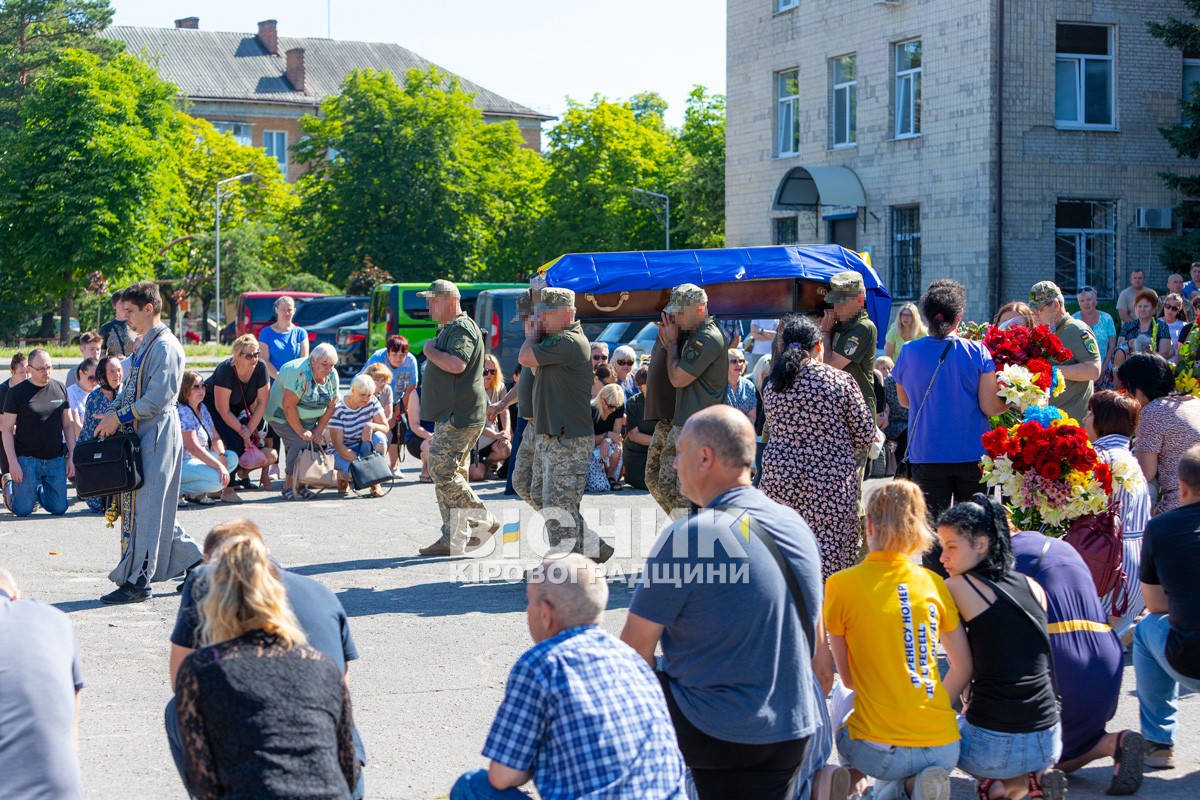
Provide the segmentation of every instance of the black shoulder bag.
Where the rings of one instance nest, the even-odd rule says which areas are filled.
[[[909,424],[909,447],[906,451],[904,457],[897,465],[894,477],[896,479],[911,480],[912,472],[910,459],[912,435],[937,376],[954,343],[953,338],[946,345],[941,355],[916,413]]]

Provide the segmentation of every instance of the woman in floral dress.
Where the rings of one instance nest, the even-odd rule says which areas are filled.
[[[820,546],[823,578],[856,564],[860,547],[858,523],[859,491],[855,453],[868,447],[875,436],[875,418],[852,376],[822,362],[822,335],[817,323],[807,316],[793,315],[782,321],[777,330],[772,370],[761,391],[770,436],[763,454],[760,489],[777,502],[797,510],[812,529]]]

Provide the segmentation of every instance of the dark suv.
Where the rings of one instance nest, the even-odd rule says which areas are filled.
[[[369,296],[360,296],[338,295],[312,298],[298,308],[293,317],[293,324],[307,329],[344,312],[369,308]]]

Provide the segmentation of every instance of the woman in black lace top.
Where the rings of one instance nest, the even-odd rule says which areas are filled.
[[[176,688],[177,712],[185,749],[186,782],[190,795],[198,800],[217,800],[224,798],[348,800],[358,780],[359,765],[352,738],[352,718],[348,692],[335,665],[310,646],[287,602],[285,591],[262,541],[247,535],[228,540],[213,556],[206,594],[201,605],[200,641],[206,645],[186,658],[180,668]]]

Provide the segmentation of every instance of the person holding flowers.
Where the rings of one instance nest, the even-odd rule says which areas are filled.
[[[1035,323],[1049,327],[1071,353],[1071,358],[1058,367],[1066,383],[1064,391],[1050,400],[1051,404],[1065,411],[1072,420],[1080,420],[1086,413],[1088,401],[1093,393],[1093,382],[1101,378],[1102,355],[1095,334],[1085,323],[1066,314],[1064,297],[1058,286],[1051,281],[1040,281],[1030,289],[1029,305],[1035,316]]]
[[[1112,359],[1113,367],[1118,370],[1132,353],[1157,353],[1167,359],[1173,358],[1174,352],[1170,328],[1161,319],[1156,319],[1155,315],[1159,302],[1158,294],[1151,289],[1143,289],[1134,296],[1134,318],[1122,326],[1118,339],[1118,344]]]

